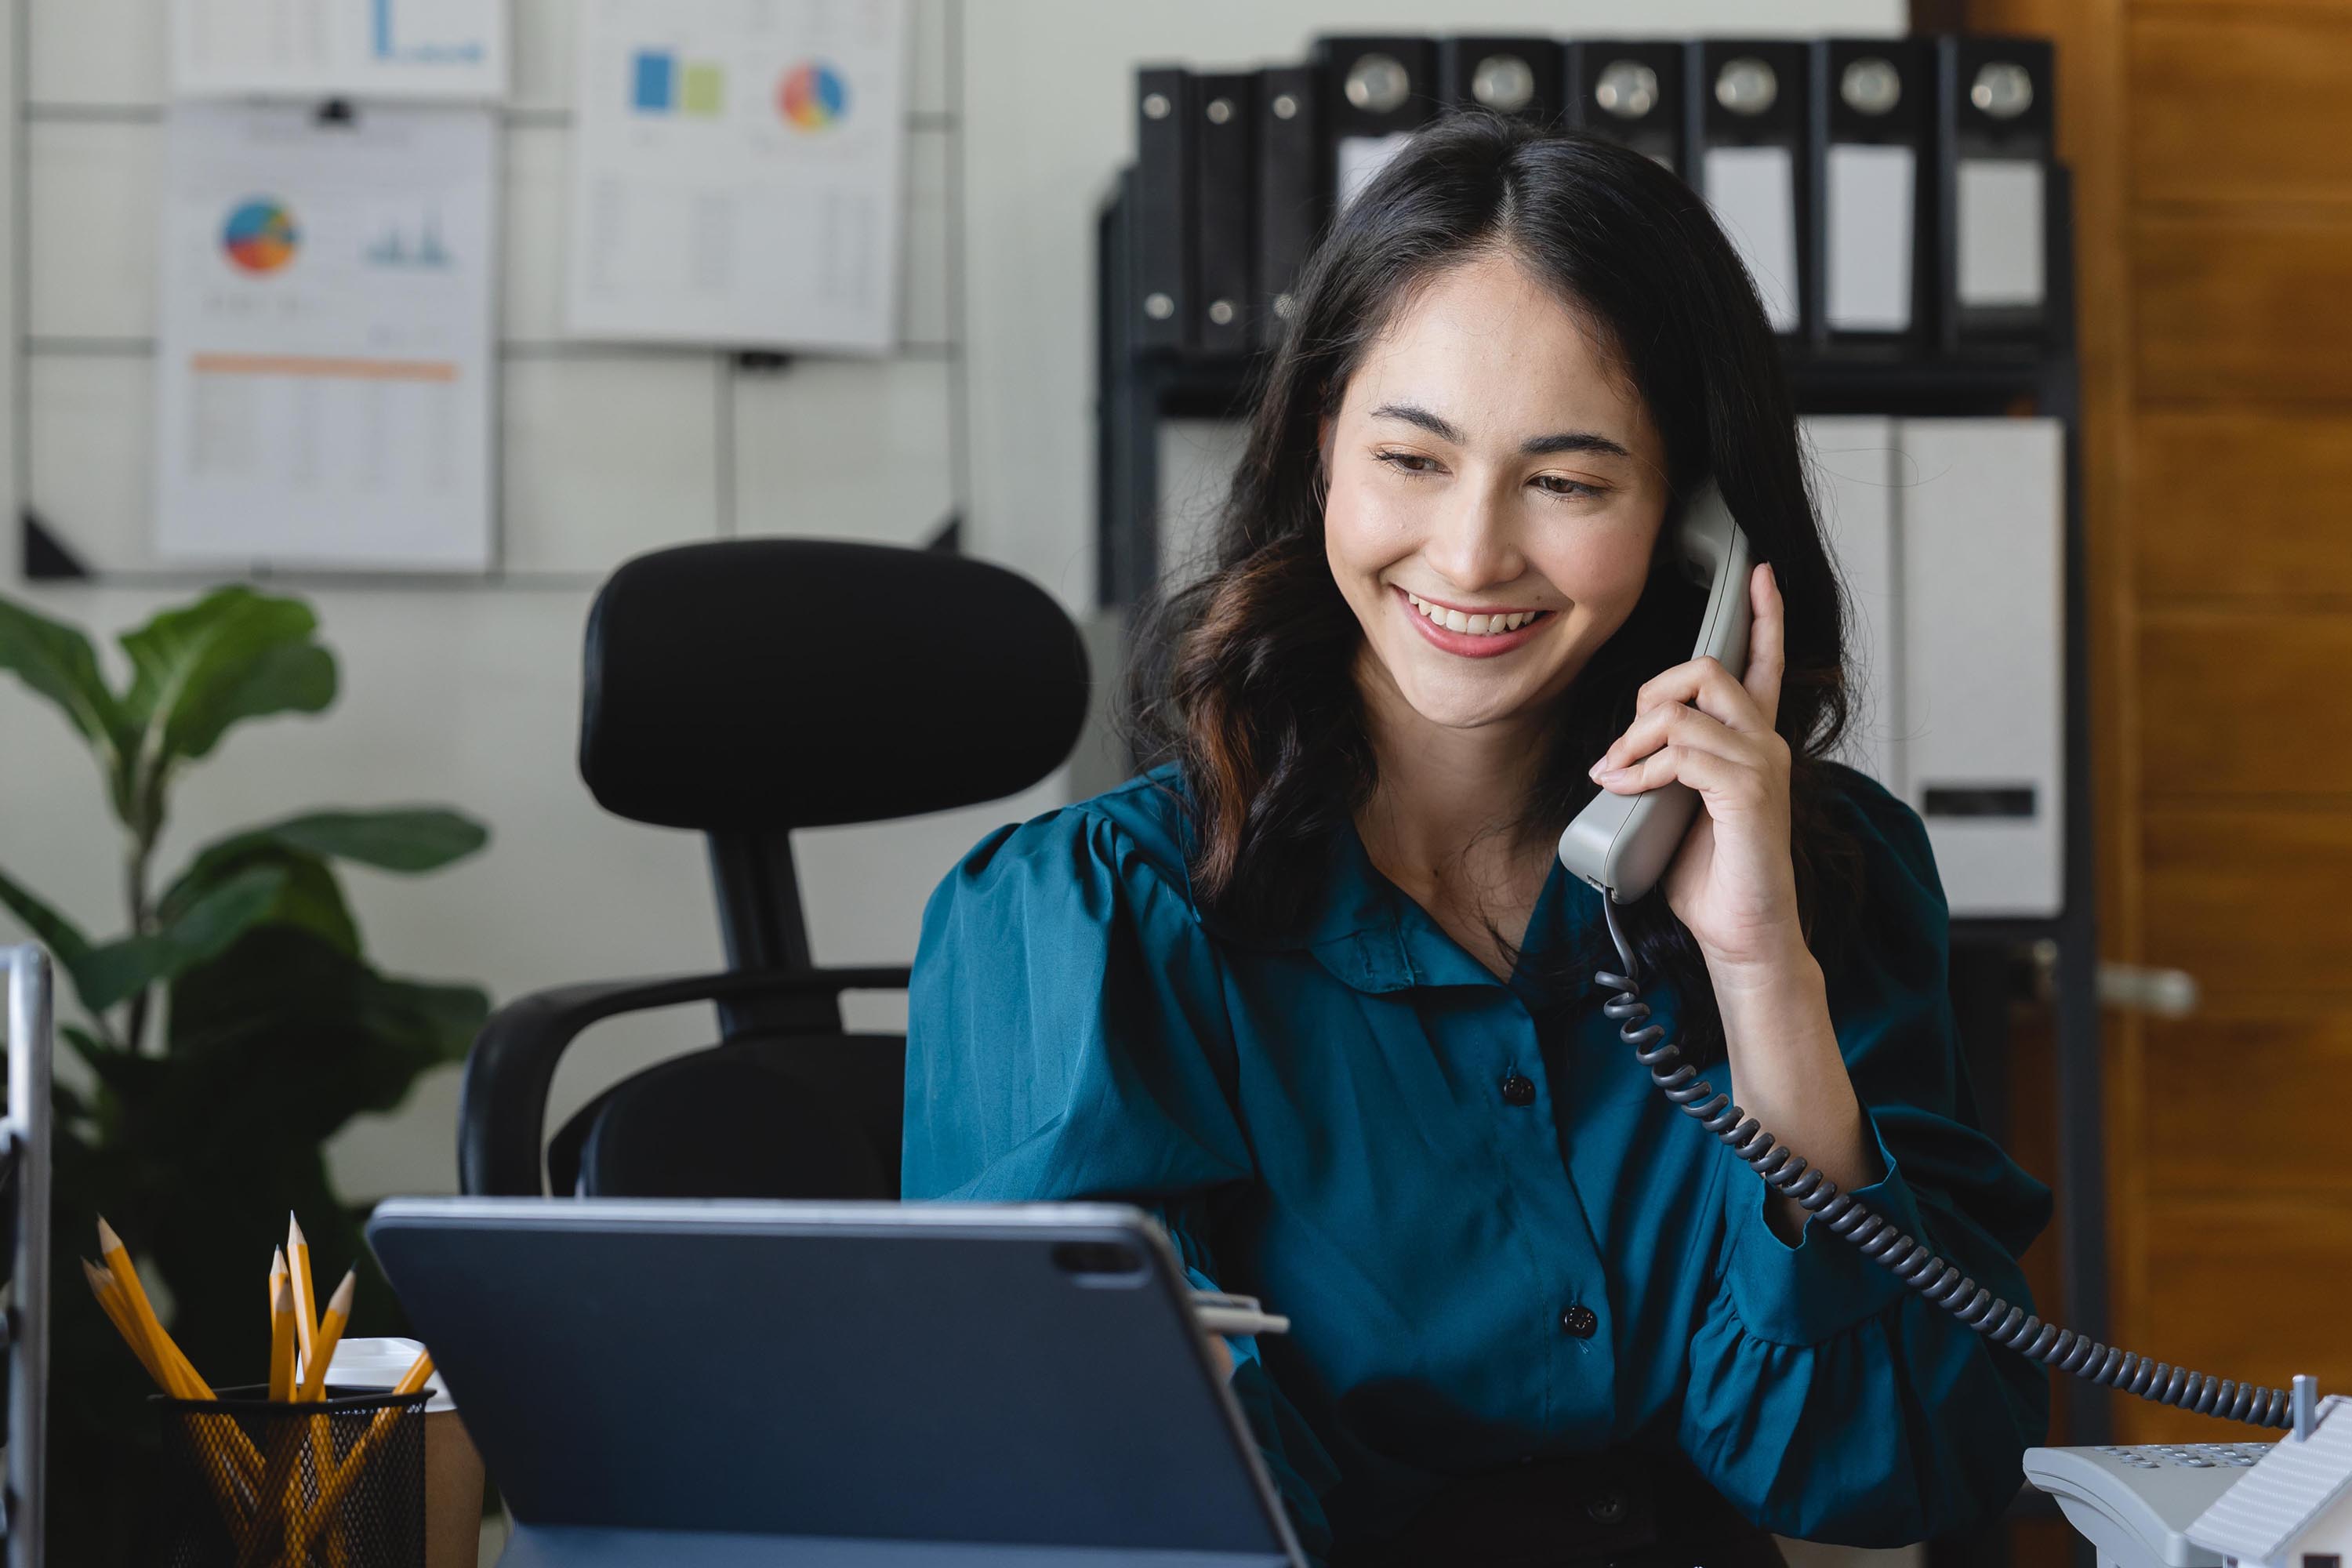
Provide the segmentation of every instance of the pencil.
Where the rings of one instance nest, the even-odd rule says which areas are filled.
[[[317,1320],[317,1311],[310,1249],[295,1215],[289,1211],[288,1239],[285,1249],[289,1270],[294,1288],[295,1324],[301,1363],[306,1374],[313,1358]]]
[[[335,1348],[346,1326],[355,1290],[356,1276],[354,1270],[347,1273],[331,1296],[313,1342],[314,1352],[306,1362],[299,1398],[303,1403],[322,1400],[328,1373]]]
[[[384,1434],[391,1430],[401,1412],[394,1407],[377,1411],[368,1428],[348,1452],[320,1489],[319,1500],[290,1542],[289,1556],[299,1559],[299,1551],[306,1547],[310,1536],[331,1521],[332,1512]],[[423,1390],[436,1370],[429,1352],[420,1352],[392,1391],[395,1395],[412,1395]]]
[[[271,1337],[268,1397],[274,1403],[286,1403],[293,1397],[296,1345],[295,1333],[295,1310],[290,1279],[281,1272],[277,1278],[271,1321]]]
[[[152,1349],[160,1367],[174,1374],[178,1398],[212,1400],[215,1396],[158,1321],[124,1244],[103,1216],[97,1221],[101,1255],[115,1286]]]
[[[176,1394],[172,1382],[161,1369],[134,1319],[130,1316],[108,1272],[86,1259],[81,1261],[85,1276],[103,1311],[148,1374],[166,1394]]]

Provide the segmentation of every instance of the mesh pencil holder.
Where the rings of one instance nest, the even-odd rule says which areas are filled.
[[[328,1390],[329,1398],[315,1404],[270,1403],[265,1387],[224,1390],[214,1402],[152,1398],[162,1420],[163,1438],[154,1520],[158,1549],[149,1560],[168,1568],[423,1568],[425,1539],[425,1406],[431,1395]]]

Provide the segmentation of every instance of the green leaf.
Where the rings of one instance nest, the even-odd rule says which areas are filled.
[[[284,871],[287,879],[278,900],[256,923],[282,923],[305,928],[354,957],[361,952],[361,938],[331,866],[319,856],[284,847],[262,835],[242,836],[208,849],[173,884],[157,905],[159,919],[167,923],[229,879],[259,867],[273,867]]]
[[[84,738],[110,759],[125,740],[127,727],[121,708],[101,678],[91,644],[79,629],[42,617],[11,600],[0,597],[0,668],[11,669],[33,689],[58,706]]]
[[[288,874],[279,867],[257,866],[228,879],[196,900],[157,932],[131,937],[96,949],[88,957],[81,990],[86,1006],[100,1012],[221,952],[268,913],[285,889]]]
[[[288,711],[318,712],[332,703],[336,682],[332,656],[310,640],[317,619],[299,600],[266,596],[235,585],[215,591],[191,605],[163,612],[120,639],[133,664],[134,679],[121,707],[128,728],[139,737],[117,782],[118,808],[134,833],[150,839],[163,821],[163,786],[174,763],[208,754],[229,727],[245,719]]]
[[[237,1129],[260,1115],[259,1136],[274,1142],[323,1140],[361,1111],[391,1110],[404,1100],[418,1073],[460,1058],[488,1012],[487,997],[468,987],[423,985],[386,977],[306,932],[283,925],[257,926],[223,955],[186,971],[172,986],[167,1060],[174,1064],[173,1118],[210,1116],[205,1138],[245,1136]]]
[[[323,812],[299,816],[236,835],[204,849],[165,896],[166,902],[263,847],[284,847],[322,858],[347,860],[391,871],[418,873],[437,869],[476,852],[488,841],[488,830],[478,823],[456,812],[429,807],[367,812]]]

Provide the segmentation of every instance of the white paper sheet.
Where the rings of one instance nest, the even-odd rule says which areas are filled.
[[[1826,314],[1828,326],[1836,331],[1901,332],[1910,328],[1914,296],[1916,153],[1910,147],[1833,143],[1827,155]]]
[[[496,100],[507,95],[509,61],[508,0],[171,0],[173,83],[180,96],[429,98]]]
[[[1714,147],[1704,153],[1703,173],[1706,199],[1755,280],[1768,320],[1775,332],[1795,332],[1801,322],[1797,298],[1797,247],[1793,159],[1784,147]]]
[[[162,243],[156,472],[159,553],[173,561],[425,570],[480,569],[491,561],[497,115],[489,110],[363,107],[351,124],[323,123],[308,109],[185,105],[171,114]]]
[[[876,354],[893,349],[899,313],[907,38],[906,0],[581,0],[567,323],[576,336],[753,345]]]
[[[2044,174],[2041,163],[2017,160],[1968,159],[1958,163],[1957,192],[1958,242],[1957,291],[1959,304],[1973,307],[2036,307],[2044,303]]]

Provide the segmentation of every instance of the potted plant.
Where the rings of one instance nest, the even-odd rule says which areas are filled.
[[[130,679],[110,687],[84,634],[0,596],[0,666],[55,705],[90,751],[121,837],[125,907],[120,935],[88,935],[4,869],[11,836],[53,830],[14,811],[0,816],[0,901],[52,954],[82,1015],[58,1028],[67,1051],[56,1101],[51,1496],[53,1560],[83,1563],[122,1562],[138,1530],[144,1387],[139,1369],[74,1282],[95,1215],[103,1213],[140,1253],[142,1268],[169,1300],[176,1339],[215,1384],[250,1381],[266,1361],[264,1279],[289,1209],[299,1212],[322,1269],[357,1262],[363,1272],[355,1333],[397,1332],[397,1309],[364,1252],[357,1220],[333,1193],[321,1147],[356,1114],[396,1108],[420,1073],[462,1058],[488,1009],[480,988],[391,977],[372,966],[336,876],[339,861],[409,874],[436,870],[477,851],[488,837],[479,823],[442,808],[312,812],[252,826],[205,847],[166,879],[153,864],[176,780],[245,721],[326,710],[337,693],[336,664],[303,602],[228,586],[121,635]]]

